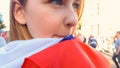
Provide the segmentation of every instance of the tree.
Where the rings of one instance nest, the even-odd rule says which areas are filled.
[[[0,30],[6,27],[3,23],[2,14],[0,12]]]

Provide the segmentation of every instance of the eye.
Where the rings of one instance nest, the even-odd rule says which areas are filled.
[[[72,5],[74,9],[78,9],[79,8],[79,4],[77,3],[75,3]]]
[[[50,3],[58,5],[62,5],[62,0],[49,0],[49,4]]]

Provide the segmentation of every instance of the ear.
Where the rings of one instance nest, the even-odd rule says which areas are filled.
[[[24,24],[22,25],[26,24],[25,15],[24,9],[19,2],[14,2],[14,5],[13,12],[15,20],[20,24]]]

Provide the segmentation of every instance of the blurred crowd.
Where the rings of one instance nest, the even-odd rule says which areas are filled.
[[[0,30],[0,47],[2,47],[8,43],[9,41],[9,31],[6,31]]]

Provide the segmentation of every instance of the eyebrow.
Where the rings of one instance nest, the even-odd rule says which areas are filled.
[[[80,0],[76,0],[74,1],[79,1],[80,3]]]
[[[78,2],[78,3],[82,0],[73,0],[74,2]],[[69,2],[71,0],[66,0],[64,1]]]
[[[81,1],[79,0],[72,0],[75,1]],[[71,0],[67,0],[65,1],[69,1]]]
[[[77,1],[81,1],[79,0],[74,0]]]
[[[74,0],[74,2],[79,3],[80,3],[81,0]]]
[[[74,0],[74,2],[80,2],[80,0]]]

